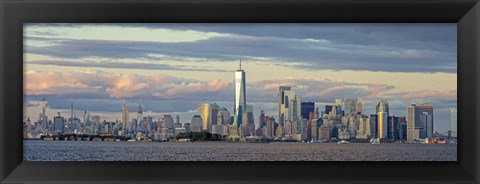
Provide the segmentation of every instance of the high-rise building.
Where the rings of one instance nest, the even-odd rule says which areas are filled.
[[[288,118],[289,121],[297,121],[302,119],[301,116],[301,97],[300,95],[295,93],[294,98],[290,100],[289,108],[289,114],[290,114]]]
[[[330,128],[327,126],[323,126],[323,124],[320,128],[319,126],[319,138],[317,139],[322,140],[330,140]]]
[[[40,106],[41,104],[42,110],[42,118],[41,116],[42,129],[45,130],[48,128],[48,121],[46,115],[46,101],[45,96],[42,100]]]
[[[315,103],[313,102],[301,102],[301,118],[304,119],[309,119],[309,116],[310,112],[314,112],[315,110]]]
[[[345,115],[350,114],[356,114],[356,106],[358,99],[350,99],[348,98],[344,100],[344,109]]]
[[[450,109],[450,127],[451,137],[456,138],[457,138],[457,107],[455,107]]]
[[[242,70],[241,65],[241,58],[239,68],[235,73],[235,83],[234,87],[235,92],[234,111],[234,118],[233,127],[239,127],[239,125],[242,121],[242,117],[246,107],[246,75],[244,70]]]
[[[137,130],[141,130],[145,129],[142,124],[143,124],[143,112],[142,108],[141,103],[138,104],[137,113],[137,124],[136,126]]]
[[[433,109],[433,105],[430,103],[418,103],[417,106],[419,110],[419,115],[421,116],[420,121],[420,126],[422,131],[420,131],[421,138],[433,138],[434,119],[433,116],[434,116]]]
[[[163,123],[162,128],[169,128],[167,129],[173,131],[174,125],[174,121],[172,116],[170,115],[163,115],[162,117],[162,121]]]
[[[387,100],[385,99],[384,99],[382,100],[377,104],[376,109],[376,113],[381,112],[386,112],[388,117],[389,113],[389,105]]]
[[[129,111],[127,102],[126,101],[123,105],[122,114],[122,122],[124,123],[125,127],[125,129],[131,129],[131,126],[129,118]]]
[[[261,110],[260,113],[259,118],[258,116],[259,120],[259,128],[265,127],[266,125],[266,118],[265,114],[263,110]]]
[[[275,119],[271,116],[266,116],[266,127],[265,136],[269,138],[275,137],[274,136],[275,128],[274,123],[275,125]]]
[[[203,126],[203,121],[201,116],[199,115],[194,115],[192,118],[190,125],[191,127],[191,131],[194,132],[200,132],[202,130]]]
[[[378,116],[377,114],[374,114],[370,115],[370,125],[371,135],[370,133],[371,137],[379,138],[378,137]]]
[[[358,130],[357,135],[366,135],[367,137],[371,137],[371,128],[370,130],[371,126],[370,119],[369,117],[362,117],[361,119],[360,117],[359,128],[359,132]]]
[[[379,112],[377,113],[378,119],[378,138],[382,139],[387,138],[387,121],[388,121],[387,117],[387,112]]]
[[[210,104],[206,103],[199,105],[199,109],[198,111],[202,119],[202,130],[204,130],[208,131],[211,125],[209,119],[210,121]]]
[[[360,100],[361,99],[358,99],[356,105],[356,114],[360,115],[361,113],[362,115],[362,104]]]
[[[433,138],[433,116],[427,112],[421,112],[420,117],[420,128],[421,126],[424,131],[419,133],[421,133],[420,137],[421,136],[423,138]]]
[[[280,86],[279,89],[278,99],[279,107],[279,122],[283,127],[284,120],[285,122],[285,117],[287,114],[286,108],[287,109],[289,105],[288,99],[292,98],[293,96],[291,91],[291,87],[287,86]],[[289,97],[287,96],[292,95]]]
[[[327,114],[328,114],[334,109],[332,108],[336,105],[325,105],[325,109],[324,113]]]
[[[57,116],[54,117],[54,131],[58,132],[59,133],[63,133],[64,131],[65,123],[64,119],[65,120],[60,114],[60,112],[58,112]]]
[[[433,105],[429,103],[422,103],[418,104],[413,104],[407,107],[407,141],[412,141],[418,139],[433,138],[433,130],[434,126],[433,115]]]
[[[400,123],[399,125],[400,118],[398,117],[393,116],[389,116],[387,122],[388,120],[387,126],[388,126],[387,130],[388,128],[387,138],[392,140],[396,140],[400,139]]]
[[[413,141],[420,138],[418,134],[415,133],[418,132],[419,132],[420,126],[419,128],[420,120],[420,116],[419,109],[415,104],[411,104],[411,105],[407,107],[407,141]]]

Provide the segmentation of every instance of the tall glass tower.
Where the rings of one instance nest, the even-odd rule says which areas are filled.
[[[235,89],[234,114],[234,119],[233,126],[237,126],[238,127],[240,123],[241,125],[243,112],[245,112],[246,104],[246,88],[245,73],[243,69],[242,71],[241,64],[241,58],[239,68],[235,73]]]

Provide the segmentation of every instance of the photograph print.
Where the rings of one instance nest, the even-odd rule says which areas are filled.
[[[457,25],[453,23],[392,24],[336,23],[304,23],[298,24],[234,23],[25,23],[23,27],[23,75],[24,81],[23,122],[23,158],[27,161],[457,161]]]

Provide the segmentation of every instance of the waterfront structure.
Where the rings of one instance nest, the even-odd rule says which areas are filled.
[[[275,119],[271,116],[267,116],[265,117],[266,121],[266,127],[265,136],[269,138],[270,138],[274,137],[275,127]]]
[[[357,138],[360,134],[360,136],[368,137],[371,137],[371,127],[370,118],[368,117],[361,117],[359,123],[359,131],[357,133]]]
[[[241,67],[241,57],[240,60],[239,69],[235,72],[234,93],[235,91],[234,110],[234,119],[233,126],[234,128],[239,127],[239,123],[240,125],[242,121],[243,112],[244,113],[246,109],[246,76],[245,72]]]
[[[162,119],[163,125],[162,123],[162,128],[166,128],[171,132],[175,131],[174,130],[174,121],[172,116],[170,115],[163,115],[161,119]]]
[[[219,110],[217,114],[217,124],[220,125],[224,125],[231,124],[230,119],[231,118],[230,113],[226,108],[223,108],[219,109]]]
[[[123,103],[122,116],[122,123],[124,123],[125,127],[124,127],[126,130],[131,129],[131,126],[129,118],[129,111],[127,102],[125,101],[124,105]]]
[[[378,121],[378,138],[383,139],[387,138],[387,121],[388,121],[387,117],[387,112],[382,112],[382,111],[377,113]]]
[[[327,126],[321,125],[323,126],[319,127],[318,133],[319,131],[319,138],[317,139],[322,140],[330,140],[330,128]]]
[[[370,132],[371,137],[379,138],[378,137],[378,116],[377,114],[374,114],[370,115],[370,126],[371,134]]]
[[[418,133],[420,128],[419,126],[420,122],[420,115],[418,107],[414,104],[411,104],[411,105],[407,107],[407,141],[412,141],[416,140],[420,138]]]
[[[314,119],[310,120],[310,140],[314,140],[314,141],[318,140],[318,127],[319,129],[318,123],[318,119]]]
[[[417,106],[419,110],[419,115],[421,116],[420,121],[420,127],[424,130],[420,132],[422,139],[425,138],[429,138],[429,139],[433,138],[434,119],[433,106],[431,103],[418,103]]]
[[[201,116],[199,115],[194,115],[192,118],[190,125],[191,125],[191,131],[194,132],[200,132],[202,129],[203,121]]]
[[[59,111],[57,114],[58,115],[54,117],[54,131],[58,133],[63,133],[64,131],[65,124],[64,117],[61,116]]]
[[[313,102],[301,102],[301,118],[304,119],[310,119],[309,115],[310,113],[315,111],[315,103]]]
[[[388,120],[387,126],[388,126],[387,130],[388,128],[387,138],[392,140],[396,140],[400,139],[400,126],[399,121],[400,123],[400,117],[390,116],[389,115],[387,122]]]
[[[219,113],[221,109],[219,105],[215,103],[214,104],[210,104],[209,113],[208,128],[206,128],[210,131],[211,130],[211,126],[218,124],[217,121],[218,123],[218,111]]]
[[[425,138],[429,138],[429,139],[433,138],[433,119],[432,115],[427,112],[421,112],[420,117],[420,126],[426,131],[421,132],[421,134],[420,136]]]
[[[453,138],[457,138],[457,107],[452,107],[454,108],[450,108],[450,127],[451,137]]]
[[[407,107],[407,141],[411,141],[428,138],[433,138],[433,130],[434,126],[433,115],[433,105],[430,103],[422,103],[418,104],[412,104]]]
[[[204,130],[208,131],[210,126],[211,126],[210,121],[209,123],[210,117],[210,104],[208,103],[204,103],[199,106],[198,112],[200,115],[202,119],[202,130]]]

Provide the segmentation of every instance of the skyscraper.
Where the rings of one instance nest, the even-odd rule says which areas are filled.
[[[65,124],[64,119],[65,118],[60,115],[60,112],[58,112],[57,116],[54,117],[54,131],[55,131],[59,133],[63,133],[64,131]]]
[[[200,132],[202,129],[202,125],[203,121],[201,116],[199,115],[194,115],[192,118],[191,122],[190,126],[191,124],[191,131],[194,132]]]
[[[348,98],[344,100],[344,107],[345,115],[350,114],[356,114],[356,106],[358,99],[350,99]]]
[[[243,69],[242,71],[241,64],[241,58],[239,68],[235,73],[235,91],[234,112],[234,119],[233,126],[237,128],[242,121],[243,112],[245,112],[246,104],[246,84],[245,73]]]
[[[199,109],[198,111],[202,119],[202,130],[206,130],[208,131],[210,116],[210,104],[206,103],[199,105]]]
[[[356,114],[360,115],[361,113],[362,115],[362,104],[359,98],[356,104]]]
[[[265,127],[266,125],[266,118],[265,114],[263,110],[261,110],[260,113],[259,118],[258,116],[259,120],[259,128]]]
[[[407,107],[407,141],[413,141],[420,138],[417,132],[419,132],[420,116],[419,110],[417,106],[415,104],[411,104],[411,105]]]
[[[128,105],[126,101],[123,105],[122,114],[122,122],[123,122],[125,126],[125,130],[126,128],[127,130],[131,128],[131,126],[129,118],[129,114]]]
[[[136,126],[138,130],[143,130],[144,128],[142,124],[143,124],[143,112],[142,107],[140,102],[139,105],[137,109],[137,124]]]
[[[282,127],[285,120],[285,117],[287,113],[286,111],[286,107],[287,109],[289,104],[288,99],[290,98],[287,96],[291,95],[291,87],[287,86],[280,86],[279,89],[278,99],[279,107],[279,122]],[[292,98],[293,96],[289,97]]]
[[[457,138],[457,107],[455,107],[450,109],[450,125],[451,137],[456,138]]]
[[[289,108],[289,115],[290,113],[288,120],[291,121],[298,121],[302,119],[301,116],[301,99],[300,95],[295,93],[294,98],[290,101]],[[308,119],[308,114],[307,117]]]
[[[388,124],[387,126],[388,120],[388,110],[389,112],[388,102],[385,100],[381,100],[377,105],[376,109],[378,118],[378,138],[383,139],[387,138],[388,130]]]
[[[420,127],[424,130],[419,133],[422,135],[422,139],[425,138],[432,138],[433,136],[434,120],[433,115],[434,117],[433,109],[433,105],[430,103],[418,103],[417,106],[419,110],[419,115],[423,118],[420,118]]]
[[[42,119],[41,117],[42,123],[42,128],[43,130],[47,129],[47,125],[48,121],[47,123],[46,112],[46,101],[45,97],[44,97],[41,102],[42,112]]]
[[[301,105],[301,115],[302,119],[309,119],[309,116],[310,112],[314,112],[315,108],[315,106],[314,102],[302,102]]]
[[[377,104],[376,109],[376,113],[381,112],[386,112],[388,117],[389,113],[389,105],[387,100],[385,99],[384,99],[382,100]]]

